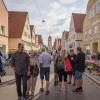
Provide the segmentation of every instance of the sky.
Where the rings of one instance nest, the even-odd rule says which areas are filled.
[[[44,44],[46,44],[47,46],[48,40],[48,36],[51,35],[53,39],[54,42],[54,39],[58,37],[60,38],[62,34],[62,33],[64,30],[68,31],[69,29],[71,17],[72,12],[73,13],[86,13],[86,9],[88,1],[89,0],[4,0],[5,3],[9,11],[25,11],[29,12],[29,14],[30,24],[35,25],[36,33],[38,34],[42,34],[44,42]],[[45,22],[42,21],[45,20]]]

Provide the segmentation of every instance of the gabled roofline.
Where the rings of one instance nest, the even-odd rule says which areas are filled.
[[[27,14],[24,24],[22,34],[21,38],[23,35],[24,29],[27,18],[28,18],[29,21],[29,17],[28,12],[26,12]],[[29,28],[30,26],[30,21],[29,23]],[[31,33],[30,32],[30,34],[31,34]]]
[[[5,0],[2,0],[3,3],[5,7],[7,12],[8,12],[8,10],[6,5],[4,1]]]
[[[74,25],[75,31],[76,33],[80,33],[81,32],[77,32],[75,26],[75,24],[74,15],[78,14],[76,15],[82,15],[86,16],[86,14],[84,13],[72,13],[72,16]]]
[[[10,13],[26,13],[26,19],[25,17],[24,25],[22,27],[23,31],[22,29],[22,32],[19,33],[21,34],[20,38],[22,38],[23,33],[26,21],[28,14],[28,12],[22,11],[8,11],[8,15]],[[17,38],[17,37],[16,36],[16,38]]]

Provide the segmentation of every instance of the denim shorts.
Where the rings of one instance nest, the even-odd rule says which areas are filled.
[[[74,76],[76,80],[82,79],[83,72],[77,71],[75,71],[75,76]]]
[[[49,81],[50,75],[50,67],[46,68],[42,68],[41,66],[40,71],[40,79],[43,80],[45,76],[45,80],[48,81]]]

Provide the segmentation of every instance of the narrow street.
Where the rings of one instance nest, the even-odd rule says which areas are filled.
[[[100,100],[100,0],[0,0],[0,100]],[[44,77],[47,82],[41,89],[41,81]],[[71,80],[72,76],[74,76],[74,80],[75,86],[73,86]],[[59,87],[54,84],[58,77]],[[60,92],[60,88],[62,80],[64,80],[62,85],[62,89]],[[50,75],[50,86],[48,91],[49,79]],[[23,87],[21,87],[21,81],[23,81]],[[57,78],[55,74],[54,73],[58,74]],[[24,91],[21,94],[21,89]],[[46,86],[46,93],[44,90]],[[17,83],[17,89],[15,88]],[[16,95],[18,90],[18,96]],[[68,80],[68,84],[66,87],[67,82]],[[43,91],[45,92],[40,92],[40,90]],[[16,74],[16,79],[14,78]],[[83,78],[83,83],[81,82]],[[35,91],[33,90],[35,86]],[[50,94],[48,93],[50,89]],[[33,97],[29,95],[34,95]],[[69,80],[66,79],[69,78]],[[64,91],[67,90],[67,92]]]
[[[36,89],[35,93],[35,97],[29,100],[100,100],[100,87],[98,86],[92,81],[85,76],[84,77],[84,83],[83,88],[84,86],[84,92],[82,93],[73,93],[72,91],[73,87],[72,85],[68,85],[68,93],[65,93],[62,89],[62,92],[60,93],[58,93],[56,88],[54,87],[53,82],[53,68],[51,72],[50,87],[50,93],[47,97],[45,94],[46,93],[41,93],[39,92],[40,86],[40,79],[38,78]],[[4,86],[1,86],[0,89],[0,100],[17,100],[16,89],[15,82],[10,82],[10,83]]]

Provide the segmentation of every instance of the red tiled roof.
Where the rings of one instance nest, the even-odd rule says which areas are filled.
[[[28,12],[22,12],[12,11],[7,12],[9,13],[8,23],[9,25],[9,37],[12,38],[21,38],[22,36],[22,32],[23,34],[24,26],[26,21],[27,15],[28,17]]]
[[[84,19],[86,15],[86,14],[73,13],[72,14],[74,22],[75,32],[83,32],[83,25]]]

